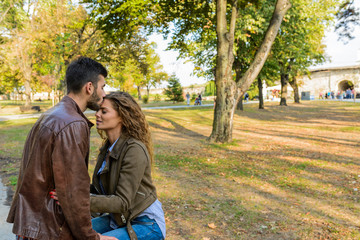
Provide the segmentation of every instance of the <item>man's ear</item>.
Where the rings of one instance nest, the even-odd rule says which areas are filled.
[[[84,87],[85,88],[85,92],[90,95],[92,95],[94,90],[94,84],[93,86],[92,82],[87,82]]]

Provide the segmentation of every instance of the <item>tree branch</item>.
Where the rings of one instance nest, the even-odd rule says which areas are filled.
[[[240,89],[239,97],[243,94],[245,90],[249,88],[251,84],[255,79],[258,75],[262,68],[270,52],[273,43],[275,39],[279,29],[282,21],[287,11],[291,7],[291,3],[287,0],[277,0],[276,6],[271,20],[264,39],[260,47],[255,56],[254,60],[248,69],[239,81],[236,86]]]

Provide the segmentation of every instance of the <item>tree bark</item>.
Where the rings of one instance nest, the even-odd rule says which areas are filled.
[[[297,79],[298,78],[294,77],[293,76],[292,81],[289,82],[292,88],[293,88],[294,96],[294,102],[296,103],[300,103],[299,91],[298,86]]]
[[[238,99],[235,97],[236,87],[235,82],[232,78],[232,68],[234,59],[233,52],[234,38],[235,26],[237,15],[237,1],[233,1],[230,24],[230,28],[228,33],[227,26],[227,0],[217,0],[216,11],[217,24],[216,28],[217,36],[217,48],[216,71],[216,75],[215,79],[217,96],[214,114],[213,127],[212,133],[209,138],[210,141],[221,142],[228,142],[232,141],[232,132],[233,116],[236,104]]]
[[[31,105],[31,88],[30,84],[31,80],[31,69],[26,69],[24,73],[24,78],[25,98],[25,106],[27,107]]]
[[[138,96],[138,100],[141,100],[142,99],[141,96],[140,86],[137,86]]]
[[[217,96],[214,114],[213,127],[212,132],[208,141],[223,142],[232,142],[233,117],[236,105],[239,99],[246,91],[257,76],[262,68],[270,51],[284,16],[291,5],[289,0],[278,0],[271,20],[265,36],[264,40],[255,56],[253,61],[249,68],[242,77],[239,82],[235,82],[232,78],[232,70],[234,59],[233,52],[234,36],[237,14],[237,1],[233,1],[229,31],[227,29],[227,16],[230,15],[226,13],[227,5],[227,0],[217,0],[216,5],[216,17],[217,23],[216,27],[217,39],[216,78],[215,79]]]
[[[30,106],[31,102],[31,84],[30,86],[31,80],[32,66],[29,59],[30,57],[27,55],[26,50],[28,49],[24,48],[26,49],[21,49],[19,52],[19,61],[20,67],[24,80],[24,84],[25,92],[24,90],[25,98],[25,107],[26,107]]]
[[[283,106],[287,106],[286,100],[287,96],[287,90],[289,75],[287,74],[281,74],[281,96],[280,105]]]
[[[150,86],[148,84],[147,89],[147,96],[149,100],[150,89]]]
[[[262,79],[258,77],[258,81],[259,97],[259,109],[264,109],[263,91]]]
[[[236,109],[239,110],[243,111],[243,97],[242,95],[239,99],[239,101],[238,101]]]

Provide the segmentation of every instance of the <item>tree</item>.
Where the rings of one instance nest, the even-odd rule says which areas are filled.
[[[239,15],[242,21],[239,20],[240,29],[242,34],[237,33],[235,41],[236,51],[233,68],[236,74],[235,81],[238,82],[248,69],[264,38],[265,30],[269,24],[275,3],[275,1],[271,0],[269,1],[265,1],[258,5],[250,5],[243,9]],[[263,109],[264,105],[262,95],[262,84],[259,84],[263,79],[266,79],[276,70],[270,66],[268,58],[258,76],[259,103],[259,109]],[[237,110],[243,110],[243,106],[242,102],[243,96],[241,96],[237,105]]]
[[[215,65],[216,101],[216,105],[214,113],[213,128],[209,140],[219,142],[227,142],[232,140],[233,117],[236,104],[255,79],[262,67],[266,59],[276,35],[284,15],[290,7],[289,1],[285,0],[280,0],[275,4],[275,9],[272,17],[268,24],[266,34],[263,35],[262,42],[259,46],[254,57],[245,72],[236,81],[233,77],[234,52],[236,52],[234,41],[241,33],[239,26],[242,20],[243,15],[239,15],[240,10],[250,5],[257,4],[266,3],[266,1],[229,1],[224,0],[212,1],[180,1],[173,5],[171,0],[163,0],[159,2],[165,14],[159,16],[160,21],[166,30],[161,29],[165,34],[172,33],[172,42],[170,47],[180,51],[180,56],[189,56],[197,59],[197,68],[202,70],[202,66],[208,66],[208,70],[204,74],[211,77]],[[172,22],[171,29],[165,22]]]
[[[217,35],[217,44],[216,83],[217,92],[216,105],[214,115],[213,129],[210,137],[210,141],[223,142],[227,142],[232,141],[233,117],[236,104],[240,98],[249,87],[260,71],[270,51],[273,42],[276,36],[284,15],[290,7],[290,3],[286,0],[278,0],[274,12],[264,39],[251,64],[248,69],[238,82],[234,83],[232,76],[232,67],[234,59],[233,54],[235,28],[237,16],[237,1],[232,2],[230,22],[227,21],[227,14],[230,14],[227,10],[227,0],[218,0],[216,9],[217,21],[217,25],[216,29]]]
[[[163,71],[163,67],[160,63],[160,57],[156,54],[154,49],[157,45],[155,43],[151,43],[147,49],[147,53],[145,57],[145,60],[147,64],[147,71],[146,71],[144,83],[146,87],[147,92],[147,96],[149,99],[150,89],[151,87],[155,87],[163,81],[165,81],[169,78],[167,73]]]
[[[0,55],[7,61],[3,61],[4,68],[9,69],[20,74],[23,81],[22,85],[25,87],[26,105],[30,105],[30,93],[44,90],[48,91],[52,90],[58,92],[59,97],[63,94],[66,88],[63,76],[67,65],[75,58],[81,55],[85,55],[95,58],[99,57],[103,41],[100,36],[100,31],[97,30],[89,19],[88,15],[83,7],[65,0],[31,1],[25,4],[18,0],[6,0],[15,6],[8,11],[5,20],[0,23],[1,30],[3,41],[0,41],[3,50]],[[8,14],[15,12],[12,16]]]
[[[49,79],[54,79],[50,86],[54,92],[58,92],[58,97],[66,93],[66,83],[63,77],[66,68],[70,62],[79,56],[83,55],[100,60],[107,51],[101,51],[104,41],[101,37],[101,32],[95,26],[83,6],[63,0],[59,1],[52,0],[50,1],[40,2],[39,9],[33,17],[36,21],[35,29],[33,34],[36,34],[35,42],[36,46],[33,65],[35,74],[40,77],[45,76]]]
[[[238,11],[251,4],[263,3],[267,1],[228,1],[224,0],[212,1],[181,1],[173,7],[169,1],[164,0],[160,1],[162,7],[170,10],[163,10],[171,15],[164,17],[166,21],[171,21],[174,25],[172,35],[173,42],[169,47],[175,47],[181,52],[194,52],[189,55],[199,59],[203,59],[203,65],[216,62],[215,75],[216,90],[217,90],[212,133],[209,138],[210,141],[223,142],[227,142],[232,140],[233,119],[236,104],[241,97],[255,79],[262,67],[270,51],[271,45],[274,40],[284,15],[290,7],[289,1],[285,0],[278,0],[276,4],[274,12],[262,41],[255,55],[244,74],[235,81],[233,75],[234,51],[235,53],[234,43],[235,37],[239,35],[238,27],[241,17]],[[213,67],[210,67],[207,72],[211,77]],[[212,47],[215,42],[216,51],[211,51]],[[193,49],[200,45],[200,49]]]
[[[278,80],[279,71],[276,59],[272,58],[273,51],[272,51],[265,64],[258,76],[258,80],[259,98],[259,109],[264,109],[265,107],[264,103],[263,88],[263,83],[264,83],[268,86],[273,86]]]
[[[151,30],[157,28],[167,36],[172,30],[172,37],[173,41],[169,47],[173,46],[181,50],[190,47],[189,42],[205,43],[211,46],[216,42],[216,52],[206,51],[196,51],[198,57],[202,56],[205,59],[212,59],[216,58],[216,75],[215,79],[217,94],[212,134],[209,138],[210,141],[227,142],[232,140],[233,117],[236,104],[238,100],[248,88],[255,79],[262,67],[266,59],[276,35],[285,13],[290,8],[290,4],[288,0],[277,0],[276,6],[266,34],[263,42],[260,46],[250,66],[239,81],[235,82],[232,76],[232,70],[234,59],[233,51],[234,49],[234,40],[239,8],[243,7],[249,4],[259,2],[259,0],[248,1],[236,0],[232,1],[222,0],[215,1],[207,0],[177,1],[175,4],[173,0],[160,0],[159,3],[150,0],[138,2],[139,1],[115,1],[115,0],[99,3],[95,0],[86,0],[97,14],[99,21],[99,25],[112,36],[122,31],[128,32],[128,28],[125,23],[130,21],[130,28],[132,28],[137,24]],[[142,11],[138,11],[138,6],[143,6]],[[210,29],[216,29],[216,32],[208,31]],[[208,71],[211,77],[212,71]],[[196,47],[196,43],[192,46]],[[121,23],[119,19],[123,20]]]
[[[174,75],[173,75],[169,78],[167,87],[164,91],[165,94],[173,103],[178,102],[182,102],[184,101],[183,94],[183,90],[180,83],[179,79]]]
[[[215,83],[214,81],[210,81],[206,84],[205,89],[205,96],[215,96],[216,90]]]
[[[306,73],[309,66],[325,61],[325,45],[321,42],[325,34],[325,30],[333,20],[333,16],[338,2],[334,0],[328,0],[325,5],[323,2],[308,0],[293,0],[292,3],[293,7],[288,12],[284,18],[284,23],[281,25],[279,33],[275,40],[270,60],[277,62],[278,67],[280,74],[281,86],[281,96],[280,105],[286,106],[287,92],[289,81],[294,89],[294,94],[295,102],[299,102],[298,84],[295,78]]]
[[[29,16],[30,6],[28,6],[28,12],[25,11],[23,1],[8,0],[2,2],[0,6],[1,14],[0,24],[2,41],[0,43],[3,48],[1,54],[4,59],[2,62],[4,69],[10,70],[10,72],[19,74],[23,80],[23,85],[25,88],[26,101],[25,105],[30,105],[30,98],[31,90],[30,86],[31,78],[31,52],[33,48],[32,40],[33,40],[32,36],[27,35],[26,32],[31,26],[32,22]],[[14,83],[18,81],[11,81]]]
[[[355,8],[354,0],[344,0],[340,6],[338,12],[336,13],[336,17],[338,20],[338,22],[335,27],[335,31],[337,31],[339,36],[339,39],[341,39],[345,42],[349,41],[347,40],[352,40],[355,36],[353,35],[355,28],[355,27],[360,25],[360,9]]]

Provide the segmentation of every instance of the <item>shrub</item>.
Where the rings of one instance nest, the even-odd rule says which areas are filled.
[[[169,101],[173,101],[173,103],[178,102],[182,102],[184,101],[183,94],[183,90],[180,83],[179,79],[174,75],[172,75],[168,81],[168,85],[166,89],[164,91],[165,95],[171,100]]]
[[[156,94],[154,98],[155,103],[156,102],[159,102],[161,99],[159,94]]]
[[[191,101],[193,101],[199,96],[195,93],[193,93],[191,96]]]
[[[145,94],[142,98],[143,103],[146,104],[148,103],[149,99],[150,98],[146,95]]]

